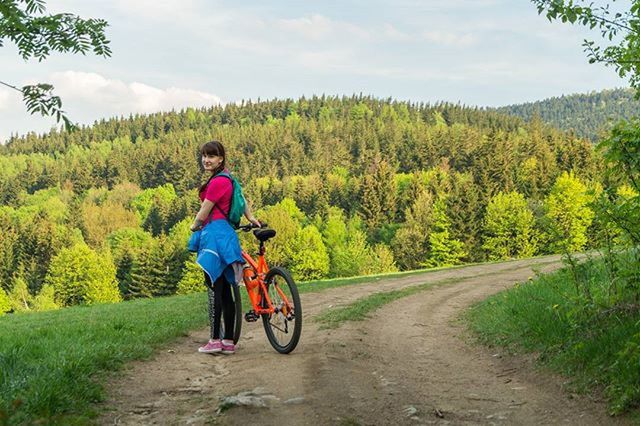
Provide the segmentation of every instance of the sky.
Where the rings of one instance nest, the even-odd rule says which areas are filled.
[[[626,86],[612,68],[589,64],[581,44],[584,38],[598,38],[598,34],[581,27],[549,21],[527,0],[339,0],[312,1],[274,0],[266,1],[172,0],[47,0],[47,13],[69,12],[85,18],[101,18],[110,22],[106,32],[113,53],[111,58],[55,53],[43,61],[20,59],[15,45],[8,41],[0,49],[0,80],[19,87],[38,82],[52,83],[71,121],[87,125],[102,118],[232,103],[248,99],[298,98],[302,96],[363,94],[377,97],[436,103],[442,101],[481,106],[497,106],[534,101],[556,96]],[[47,131],[56,125],[54,118],[28,115],[19,92],[0,85],[0,142],[15,134]]]

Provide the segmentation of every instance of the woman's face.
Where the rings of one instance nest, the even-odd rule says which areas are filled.
[[[216,170],[223,161],[223,157],[215,155],[202,154],[202,164],[205,170],[205,171],[212,172]]]

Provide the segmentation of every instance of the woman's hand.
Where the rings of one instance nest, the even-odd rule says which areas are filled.
[[[190,227],[190,229],[193,233],[202,229],[202,221],[197,219],[196,219]]]
[[[261,227],[261,223],[254,217],[252,216],[248,218],[249,221],[257,227],[259,228]]]

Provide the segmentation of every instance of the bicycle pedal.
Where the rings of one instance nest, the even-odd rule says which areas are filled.
[[[254,311],[248,311],[250,312],[246,312],[244,316],[246,322],[255,322],[259,319],[258,315],[256,315]]]

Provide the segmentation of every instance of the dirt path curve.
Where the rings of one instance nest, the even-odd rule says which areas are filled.
[[[560,266],[558,257],[541,258],[447,270],[306,294],[302,298],[305,320],[301,342],[296,350],[288,356],[279,355],[269,346],[260,323],[245,324],[239,350],[235,356],[213,356],[196,353],[197,347],[208,338],[208,330],[199,330],[167,347],[152,360],[134,363],[126,373],[107,384],[109,398],[103,405],[104,411],[99,424],[141,424],[308,425],[477,424],[564,424],[597,425],[622,423],[606,416],[604,403],[568,394],[562,387],[562,379],[535,370],[527,359],[505,356],[470,343],[464,328],[456,319],[471,304],[533,275],[535,271],[549,272]],[[368,321],[348,323],[335,330],[320,330],[312,318],[329,307],[349,303],[375,291],[383,291],[430,282],[448,283],[394,302],[378,310]],[[263,407],[237,406],[217,413],[221,397],[242,394]]]

